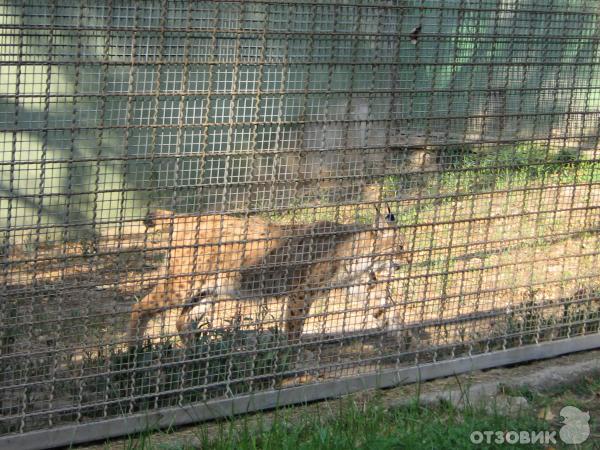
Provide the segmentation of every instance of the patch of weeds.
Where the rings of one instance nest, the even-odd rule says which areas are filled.
[[[503,395],[515,397],[521,397],[525,398],[528,402],[532,402],[536,401],[541,397],[539,393],[534,390],[531,387],[524,385],[520,386],[501,386],[501,391]]]
[[[198,433],[195,445],[201,448],[228,449],[279,449],[283,448],[314,449],[390,449],[473,448],[470,435],[475,431],[498,430],[549,430],[550,425],[545,421],[523,414],[512,416],[470,407],[459,410],[451,404],[446,402],[436,406],[422,406],[415,402],[399,407],[386,407],[379,399],[363,402],[344,400],[322,404],[306,413],[290,408],[278,410],[272,421],[259,420],[254,424],[229,422],[229,426],[221,426],[218,432],[211,435],[206,432]],[[178,449],[193,448],[188,444],[170,444],[167,448]],[[511,448],[544,448],[538,445],[511,445]],[[152,448],[152,439],[146,437],[141,448]],[[484,448],[505,448],[500,444],[496,444],[492,442]]]
[[[192,344],[184,348],[178,348],[168,341],[161,344],[148,343],[128,351],[108,355],[109,360],[104,362],[112,376],[98,379],[98,383],[92,383],[102,391],[109,390],[117,402],[124,398],[134,399],[134,410],[143,410],[156,406],[160,407],[182,402],[186,403],[204,400],[226,395],[235,395],[266,387],[289,368],[288,360],[281,350],[283,339],[277,331],[252,332],[235,330],[200,334]]]
[[[561,384],[548,389],[544,389],[544,394],[552,398],[567,396],[572,396],[580,398],[596,397],[600,399],[600,370],[586,375],[573,382],[571,382],[567,385]],[[540,394],[536,395],[536,399],[542,398]]]
[[[427,174],[419,173],[400,174],[387,177],[384,181],[384,197],[394,198],[403,192],[417,189],[419,196],[425,197],[432,206],[442,201],[453,201],[457,195],[513,188],[529,185],[538,181],[544,180],[545,184],[574,183],[592,182],[600,179],[598,163],[581,160],[576,150],[565,148],[554,151],[538,144],[521,144],[523,145],[495,147],[493,151],[476,151],[466,148],[456,148],[441,151],[438,164],[438,171]],[[421,204],[421,209],[427,205]]]
[[[552,303],[545,303],[531,299],[511,311],[494,324],[488,344],[492,350],[530,344],[581,335],[598,333],[600,323],[600,304],[598,300],[600,295],[596,289],[580,289],[571,296],[559,300],[556,305]]]
[[[586,376],[576,383],[570,384],[569,389],[576,394],[582,396],[600,396],[600,372],[596,372],[595,374]]]
[[[68,422],[80,416],[81,420],[112,416],[158,408],[186,404],[261,390],[273,386],[291,368],[289,352],[285,351],[285,338],[276,330],[254,331],[230,330],[201,334],[187,347],[179,348],[170,339],[159,343],[146,342],[135,348],[118,350],[108,346],[86,351],[75,359],[72,355],[68,361],[58,361],[59,355],[48,355],[43,358],[15,358],[7,363],[13,379],[18,376],[32,380],[54,380],[50,383],[28,386],[25,396],[33,401],[26,406],[29,414],[48,404],[33,400],[48,397],[48,388],[52,389],[54,402],[61,401],[63,412],[53,418],[53,423]],[[14,418],[6,417],[6,421],[0,421],[0,431],[14,432],[20,418],[19,403],[15,403]],[[36,429],[48,422],[48,414],[37,414],[28,419],[27,428]]]

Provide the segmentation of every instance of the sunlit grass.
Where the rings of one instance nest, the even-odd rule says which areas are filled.
[[[549,423],[525,413],[509,416],[493,410],[487,411],[479,407],[467,407],[461,410],[447,403],[434,407],[424,407],[415,402],[406,406],[387,408],[376,399],[362,404],[344,399],[302,416],[292,409],[278,411],[273,421],[256,420],[252,423],[242,420],[223,423],[215,433],[200,431],[195,434],[194,445],[182,443],[161,444],[149,433],[142,434],[138,439],[129,441],[127,447],[131,449],[189,449],[194,448],[231,449],[401,449],[473,448],[470,438],[471,432],[485,430],[550,430]],[[517,445],[510,448],[545,448],[537,445]],[[485,448],[505,448],[496,443]]]

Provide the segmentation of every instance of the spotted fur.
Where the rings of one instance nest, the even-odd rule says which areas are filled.
[[[191,331],[190,322],[198,323],[210,316],[210,305],[216,298],[257,299],[268,297],[287,297],[285,325],[289,341],[297,341],[300,337],[306,316],[313,302],[330,290],[355,284],[366,276],[373,280],[376,273],[393,271],[410,261],[393,216],[388,215],[379,227],[323,221],[308,225],[295,226],[268,224],[260,220],[249,222],[247,228],[248,237],[269,236],[262,244],[247,242],[246,258],[239,258],[235,253],[227,253],[221,260],[218,270],[228,270],[227,276],[213,277],[212,282],[196,279],[181,287],[182,293],[172,304],[186,299],[186,304],[177,322],[177,329],[182,333]],[[231,236],[232,230],[224,231],[225,235]],[[245,234],[239,234],[238,239],[244,239]],[[192,309],[196,314],[189,314]]]

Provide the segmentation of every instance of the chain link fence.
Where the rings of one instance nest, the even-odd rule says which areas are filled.
[[[600,268],[599,245],[600,170],[598,154],[600,92],[598,3],[590,0],[230,1],[50,1],[2,2],[0,12],[0,447],[21,449],[60,445],[338,395],[367,387],[385,386],[600,346]]]

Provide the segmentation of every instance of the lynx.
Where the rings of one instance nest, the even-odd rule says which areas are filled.
[[[128,328],[128,336],[130,343],[143,335],[151,318],[169,308],[183,306],[187,300],[204,291],[217,292],[229,292],[234,288],[241,267],[255,264],[276,245],[280,229],[257,217],[245,218],[223,215],[176,215],[169,211],[158,210],[148,215],[144,222],[146,227],[169,233],[166,244],[168,254],[157,275],[158,283],[141,301],[133,305]]]
[[[354,283],[366,275],[375,280],[375,273],[399,269],[403,264],[410,263],[410,258],[403,245],[393,214],[389,213],[380,227],[322,221],[311,225],[277,225],[256,217],[242,218],[224,215],[187,215],[177,216],[167,211],[156,211],[145,220],[146,226],[169,232],[169,254],[160,271],[159,283],[147,296],[133,306],[129,326],[129,338],[141,337],[151,317],[168,308],[183,308],[177,324],[179,332],[189,331],[189,310],[213,297],[258,298],[269,296],[288,297],[285,325],[289,341],[297,341],[301,335],[305,317],[314,301],[330,289]]]

